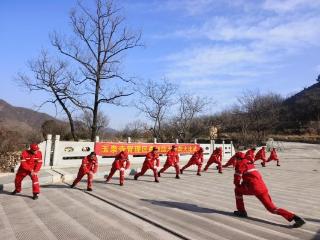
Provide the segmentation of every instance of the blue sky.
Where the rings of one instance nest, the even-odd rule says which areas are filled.
[[[145,79],[160,79],[164,77],[178,84],[181,91],[200,96],[212,97],[215,102],[208,110],[208,114],[219,111],[236,102],[237,97],[245,90],[258,90],[263,93],[272,91],[287,96],[315,83],[315,78],[320,72],[320,0],[263,0],[257,1],[231,0],[119,0],[115,2],[121,7],[128,26],[142,31],[142,37],[145,47],[136,49],[126,54],[123,70],[130,75]],[[48,34],[54,30],[66,33],[70,32],[68,16],[70,9],[76,4],[75,0],[30,0],[26,1],[12,0],[1,0],[0,5],[0,64],[1,98],[14,105],[33,108],[46,98],[42,93],[28,93],[12,80],[18,71],[26,72],[26,62],[38,55],[41,49],[50,47]],[[110,127],[120,129],[134,119],[144,119],[142,115],[138,115],[134,108],[105,105],[102,109],[111,119]],[[40,110],[54,115],[55,111],[52,106],[46,105]]]

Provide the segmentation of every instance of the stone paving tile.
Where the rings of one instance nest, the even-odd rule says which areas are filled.
[[[234,217],[232,213],[235,207],[233,187],[233,168],[226,169],[223,174],[218,174],[216,169],[212,168],[200,177],[195,175],[195,168],[185,171],[179,180],[175,179],[172,170],[162,175],[159,183],[154,183],[151,172],[135,181],[128,175],[124,187],[119,187],[119,180],[116,176],[108,185],[100,175],[94,180],[94,192],[85,192],[86,184],[84,180],[78,185],[78,189],[71,189],[65,184],[60,183],[42,186],[42,192],[38,201],[34,201],[30,198],[29,189],[20,195],[12,196],[5,191],[0,194],[0,239],[156,239],[262,239],[270,239],[274,240],[283,239],[320,239],[320,190],[319,186],[320,178],[320,145],[290,143],[285,145],[285,151],[279,153],[281,160],[281,168],[272,163],[263,169],[258,163],[257,167],[263,176],[276,205],[295,212],[305,218],[308,222],[300,229],[291,229],[289,223],[281,217],[268,213],[257,199],[252,196],[245,196],[245,203],[249,216],[248,220]],[[68,171],[73,173],[74,169]]]

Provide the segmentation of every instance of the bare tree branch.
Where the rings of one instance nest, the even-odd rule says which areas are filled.
[[[167,79],[163,79],[158,82],[150,80],[145,83],[141,83],[136,86],[135,89],[139,96],[137,101],[134,105],[138,110],[146,115],[146,117],[153,121],[153,131],[154,137],[156,137],[163,141],[162,130],[162,125],[165,118],[168,115],[170,107],[174,104],[173,99],[175,93],[177,89],[177,86],[171,83]]]
[[[133,91],[126,91],[125,85],[132,84],[133,79],[127,78],[119,70],[122,59],[124,53],[133,48],[140,46],[141,34],[129,31],[125,25],[124,18],[120,14],[120,9],[116,8],[112,0],[96,0],[94,8],[90,9],[78,1],[78,8],[71,12],[70,16],[73,33],[73,38],[67,41],[60,36],[56,32],[51,35],[51,43],[60,53],[77,64],[79,77],[72,80],[77,87],[81,91],[81,96],[71,97],[70,101],[79,108],[88,110],[92,112],[92,125],[91,140],[94,141],[97,131],[97,122],[100,104],[106,103],[120,105],[122,98],[132,95]],[[120,88],[122,91],[115,90]]]
[[[67,102],[69,98],[67,91],[69,91],[70,96],[72,95],[70,90],[71,84],[67,75],[67,64],[64,62],[59,60],[55,61],[51,59],[45,51],[42,51],[40,55],[36,60],[30,61],[28,65],[30,69],[34,76],[34,78],[31,78],[24,74],[18,73],[16,80],[19,82],[30,91],[43,91],[49,93],[47,100],[40,104],[39,108],[48,103],[52,103],[56,108],[57,112],[57,103],[63,110],[68,118],[71,130],[74,140],[78,140],[75,132],[73,119],[72,116],[71,111],[67,106]]]

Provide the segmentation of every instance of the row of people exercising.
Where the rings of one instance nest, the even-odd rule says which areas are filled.
[[[233,157],[233,165],[235,169],[234,178],[236,206],[237,210],[233,213],[239,217],[247,217],[247,213],[244,204],[243,195],[254,195],[258,198],[268,211],[274,214],[280,215],[290,222],[294,220],[293,228],[302,226],[305,222],[302,218],[293,213],[281,208],[277,208],[270,197],[269,192],[263,180],[261,175],[254,165],[254,158],[250,152],[248,153],[237,152]],[[155,182],[159,182],[158,178],[170,167],[174,167],[176,171],[176,178],[179,179],[179,174],[182,174],[185,169],[192,165],[198,165],[197,175],[201,175],[200,173],[203,160],[203,149],[201,148],[193,154],[188,163],[180,169],[179,166],[179,156],[177,150],[177,146],[173,145],[171,149],[167,154],[167,159],[163,167],[158,172],[157,170],[160,164],[158,150],[155,146],[152,151],[147,154],[141,170],[133,176],[136,181],[140,176],[144,175],[147,170],[151,169],[154,174]],[[42,164],[42,155],[37,144],[31,144],[29,150],[25,150],[21,156],[21,163],[15,179],[15,190],[11,193],[14,195],[21,192],[21,183],[24,177],[28,175],[31,177],[33,184],[33,199],[37,199],[40,191],[40,188],[37,176]],[[92,152],[83,159],[77,177],[72,183],[71,188],[74,188],[78,182],[82,179],[85,174],[88,177],[87,184],[87,190],[92,192],[93,176],[97,171],[98,167],[98,161],[95,152]],[[116,171],[120,170],[120,185],[124,185],[124,174],[126,169],[129,169],[130,165],[127,151],[122,151],[116,155],[106,182],[109,182]],[[205,172],[212,163],[218,163],[219,173],[221,170],[222,148],[216,148],[209,159],[204,169]]]

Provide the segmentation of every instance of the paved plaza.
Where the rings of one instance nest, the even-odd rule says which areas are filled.
[[[16,196],[9,195],[10,187],[4,187],[0,195],[0,238],[5,240],[14,239],[162,239],[235,239],[244,240],[257,239],[261,240],[268,239],[276,240],[287,239],[320,239],[320,145],[295,143],[285,143],[283,151],[279,152],[281,166],[277,167],[275,162],[269,163],[266,168],[262,168],[260,164],[256,165],[269,188],[271,197],[277,206],[285,208],[296,213],[304,218],[307,222],[304,226],[298,229],[289,228],[291,224],[278,215],[273,215],[266,211],[261,203],[254,196],[245,196],[244,198],[249,217],[245,219],[238,218],[232,215],[235,208],[233,177],[233,168],[224,169],[223,174],[219,174],[213,167],[201,176],[197,176],[195,167],[185,171],[180,180],[176,179],[173,170],[163,174],[159,183],[154,183],[151,171],[137,181],[133,180],[133,176],[128,176],[123,187],[119,186],[118,172],[108,185],[104,180],[102,174],[98,175],[94,182],[94,192],[85,192],[86,184],[83,180],[74,190],[69,187],[71,176],[76,173],[76,169],[64,169],[61,174],[65,176],[65,183],[59,182],[47,184],[42,186],[40,198],[36,201],[31,199],[31,189],[23,189],[22,193]]]

